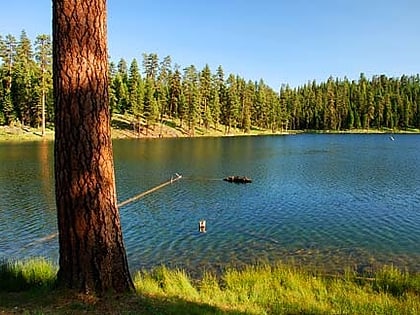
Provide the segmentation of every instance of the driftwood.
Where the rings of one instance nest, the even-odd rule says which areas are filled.
[[[243,183],[243,184],[247,183],[251,183],[252,181],[251,179],[245,176],[229,176],[223,179],[223,180],[228,182],[235,183]]]

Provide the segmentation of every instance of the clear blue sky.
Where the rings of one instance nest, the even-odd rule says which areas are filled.
[[[420,73],[420,0],[414,0],[210,0],[108,0],[108,30],[109,50],[112,60],[126,59],[128,63],[135,57],[141,65],[142,53],[157,53],[161,59],[167,55],[183,68],[192,64],[200,70],[207,62],[214,73],[218,65],[222,65],[226,75],[230,73],[238,74],[246,79],[257,80],[261,78],[275,90],[284,82],[296,87],[310,80],[325,81],[330,76],[342,78],[357,79],[362,71],[369,77],[376,74],[391,76],[410,75]],[[23,28],[33,41],[38,34],[51,34],[51,0],[12,0],[2,1],[0,15],[0,35],[13,34],[18,38]]]

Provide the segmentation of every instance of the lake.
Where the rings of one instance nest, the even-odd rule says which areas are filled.
[[[293,261],[298,264],[313,266],[330,271],[338,271],[348,266],[363,272],[384,264],[392,264],[416,272],[420,271],[420,135],[393,134],[394,141],[387,135],[332,134],[327,135],[304,134],[300,135],[278,136],[175,139],[114,140],[114,152],[118,197],[119,203],[166,181],[176,172],[183,175],[182,179],[121,208],[120,212],[129,264],[132,271],[164,264],[170,267],[181,267],[193,272],[206,269],[215,270],[258,262]],[[52,236],[56,231],[53,162],[53,145],[52,142],[0,143],[0,259],[42,256],[58,261],[58,240]],[[221,180],[227,175],[246,175],[254,180],[249,184],[234,184]],[[199,220],[207,220],[207,233],[199,233],[198,228]]]

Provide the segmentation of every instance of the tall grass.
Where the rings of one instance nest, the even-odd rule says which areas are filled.
[[[407,271],[404,272],[393,266],[385,266],[376,273],[374,285],[374,289],[380,292],[386,292],[391,294],[397,297],[402,296],[408,292],[414,293],[420,296],[420,275],[414,276],[410,275]]]
[[[219,278],[207,272],[194,286],[184,271],[169,271],[165,267],[161,267],[151,272],[138,272],[134,278],[135,285],[139,293],[146,295],[172,297],[184,299],[192,302],[205,303],[222,309],[239,311],[249,314],[420,314],[420,275],[411,275],[406,272],[402,272],[393,267],[383,267],[374,278],[363,278],[351,272],[335,277],[315,274],[290,265],[278,264],[274,266],[264,265],[249,266],[242,270],[232,269],[228,270]]]
[[[219,276],[207,271],[200,279],[192,279],[184,270],[170,270],[163,266],[150,271],[141,271],[136,273],[133,278],[139,296],[134,298],[144,302],[130,301],[133,305],[125,305],[127,314],[149,299],[151,305],[166,314],[185,314],[186,307],[193,314],[267,314],[420,314],[420,274],[411,274],[388,265],[368,277],[363,277],[350,270],[343,275],[325,275],[305,270],[294,265],[278,264],[274,265],[262,264],[248,266],[240,270],[232,268],[225,271]],[[47,260],[40,258],[21,262],[17,261],[0,263],[0,291],[48,290],[52,293],[57,268]],[[33,305],[36,310],[40,305]],[[41,308],[45,310],[45,303]],[[119,310],[124,313],[124,309]]]
[[[51,262],[43,258],[34,258],[23,261],[6,261],[0,262],[0,290],[7,291],[23,291],[36,288],[51,288],[55,280],[57,269]]]

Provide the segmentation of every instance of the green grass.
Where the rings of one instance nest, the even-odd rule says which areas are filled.
[[[7,290],[10,291],[23,291],[31,289],[41,289],[39,288],[47,289],[51,287],[55,280],[55,276],[58,269],[52,265],[52,263],[42,258],[34,258],[24,261],[5,261],[0,264],[0,290],[3,291]]]
[[[306,132],[307,133],[330,133],[334,134],[343,133],[373,133],[420,133],[420,129],[408,128],[403,130],[391,129],[387,128],[375,129],[329,130],[292,130],[284,131],[278,130],[274,132],[269,129],[251,127],[250,131],[246,133],[242,130],[231,127],[229,134],[225,134],[225,125],[221,125],[216,129],[213,127],[207,129],[202,126],[196,126],[193,135],[197,137],[251,136],[268,135],[293,134]],[[42,138],[40,129],[21,126],[0,126],[0,142],[10,141],[11,142],[53,140],[54,136],[54,128],[52,124],[48,124],[47,129],[46,136]],[[164,119],[162,123],[157,123],[146,128],[143,116],[140,137],[145,138],[172,137],[190,137],[192,134],[185,125],[181,127],[179,119]],[[116,139],[125,138],[139,138],[138,131],[133,129],[133,122],[138,120],[133,115],[125,114],[113,114],[111,119],[112,137]]]
[[[53,140],[54,136],[54,130],[52,125],[49,124],[45,138],[42,137],[40,129],[19,126],[0,126],[0,142],[13,142],[30,141]],[[175,137],[190,137],[191,133],[186,126],[181,127],[179,119],[164,119],[162,124],[158,123],[151,126],[146,130],[144,118],[142,118],[142,124],[140,138]],[[116,139],[125,138],[138,138],[138,131],[133,129],[133,122],[138,120],[133,115],[125,114],[126,115],[114,114],[111,119],[112,137]],[[207,129],[202,126],[196,126],[194,132],[194,136],[199,137],[203,136],[208,137],[238,136],[251,135],[268,135],[273,133],[269,130],[258,128],[253,129],[248,133],[244,133],[241,129],[231,128],[230,134],[225,135],[225,127],[221,125],[217,130],[212,128]],[[274,134],[280,134],[278,132]]]
[[[136,272],[133,277],[136,289],[136,294],[102,297],[88,296],[66,291],[57,291],[53,288],[57,269],[51,262],[41,258],[20,262],[4,262],[0,264],[0,313],[45,314],[71,314],[90,313],[113,314],[420,314],[420,274],[411,274],[391,266],[385,266],[369,277],[363,277],[350,270],[340,275],[323,275],[291,265],[277,264],[273,266],[266,264],[254,265],[239,269],[231,268],[218,275],[207,272],[199,279],[193,279],[183,270],[171,270],[164,267],[159,267],[153,270]]]

